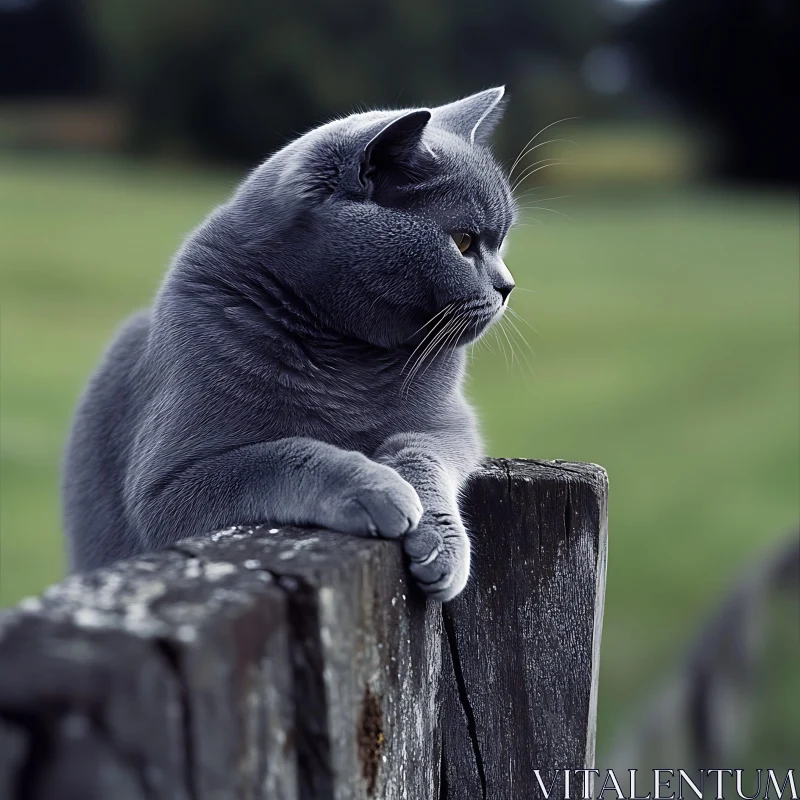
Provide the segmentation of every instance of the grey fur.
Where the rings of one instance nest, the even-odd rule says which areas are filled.
[[[181,538],[234,525],[265,521],[321,526],[352,534],[402,538],[413,575],[429,596],[446,601],[463,589],[469,574],[469,542],[458,508],[458,491],[483,454],[474,416],[463,395],[464,347],[500,316],[512,280],[497,251],[516,214],[508,183],[483,142],[499,116],[500,88],[433,110],[367,112],[328,123],[298,138],[266,161],[188,237],[172,263],[151,310],[137,314],[124,325],[90,381],[77,409],[63,467],[63,513],[72,569],[84,570],[166,546]],[[478,233],[474,251],[462,256],[450,235],[454,230]]]

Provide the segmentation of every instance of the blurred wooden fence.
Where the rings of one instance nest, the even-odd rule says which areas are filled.
[[[451,604],[426,603],[409,583],[398,543],[287,528],[233,529],[179,544],[166,551],[67,580],[0,617],[0,797],[10,800],[201,800],[239,798],[456,798],[516,798],[534,795],[537,768],[548,785],[556,769],[593,767],[599,647],[605,582],[607,478],[601,467],[576,463],[489,460],[470,483],[463,508],[473,533],[474,573],[464,593]]]
[[[635,767],[651,777],[653,768],[666,764],[681,764],[688,770],[708,769],[720,764],[747,764],[758,733],[756,712],[770,678],[765,668],[777,636],[798,643],[797,613],[800,609],[800,530],[794,530],[761,558],[751,557],[740,575],[726,590],[707,616],[701,620],[663,681],[617,732],[610,751],[604,754],[603,768],[624,771]],[[774,619],[776,604],[784,600],[789,611],[786,620]],[[639,786],[639,794],[656,791],[651,781],[644,777]]]

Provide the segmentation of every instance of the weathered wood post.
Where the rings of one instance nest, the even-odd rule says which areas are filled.
[[[557,769],[593,767],[598,652],[605,576],[606,477],[599,467],[555,462],[488,461],[471,483],[463,505],[472,527],[475,556],[472,580],[464,594],[449,606],[427,603],[408,582],[398,543],[355,539],[328,532],[280,528],[234,529],[183,542],[168,551],[67,580],[0,617],[0,797],[15,800],[298,798],[514,798],[539,796],[533,768],[545,778]]]
[[[602,467],[574,463],[495,460],[488,462],[472,481],[464,511],[472,526],[476,570],[465,592],[443,609],[445,637],[442,784],[439,797],[509,799],[543,797],[534,769],[548,789],[555,778],[553,797],[563,797],[563,770],[594,768],[595,726],[607,550],[607,477]]]

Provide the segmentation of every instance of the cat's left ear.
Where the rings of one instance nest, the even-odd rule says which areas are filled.
[[[433,124],[459,136],[474,144],[486,144],[494,128],[501,118],[505,108],[505,87],[502,86],[483,91],[434,109],[432,115]]]
[[[381,169],[402,169],[410,166],[421,139],[424,130],[431,117],[431,111],[427,109],[420,109],[405,113],[390,122],[377,133],[369,142],[362,153],[359,178],[362,185],[366,185],[371,176]]]

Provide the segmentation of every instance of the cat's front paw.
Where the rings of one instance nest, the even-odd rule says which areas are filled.
[[[433,599],[443,602],[449,601],[458,595],[466,585],[470,569],[470,547],[469,540],[463,525],[455,514],[426,512],[415,530],[405,536],[404,548],[410,559],[410,571],[423,592]]]
[[[331,513],[330,518],[324,521],[325,525],[339,531],[362,536],[379,536],[383,538],[400,538],[416,528],[423,513],[423,507],[415,489],[392,468],[364,459],[366,464],[360,466],[350,478],[343,492],[330,499],[328,506]]]

